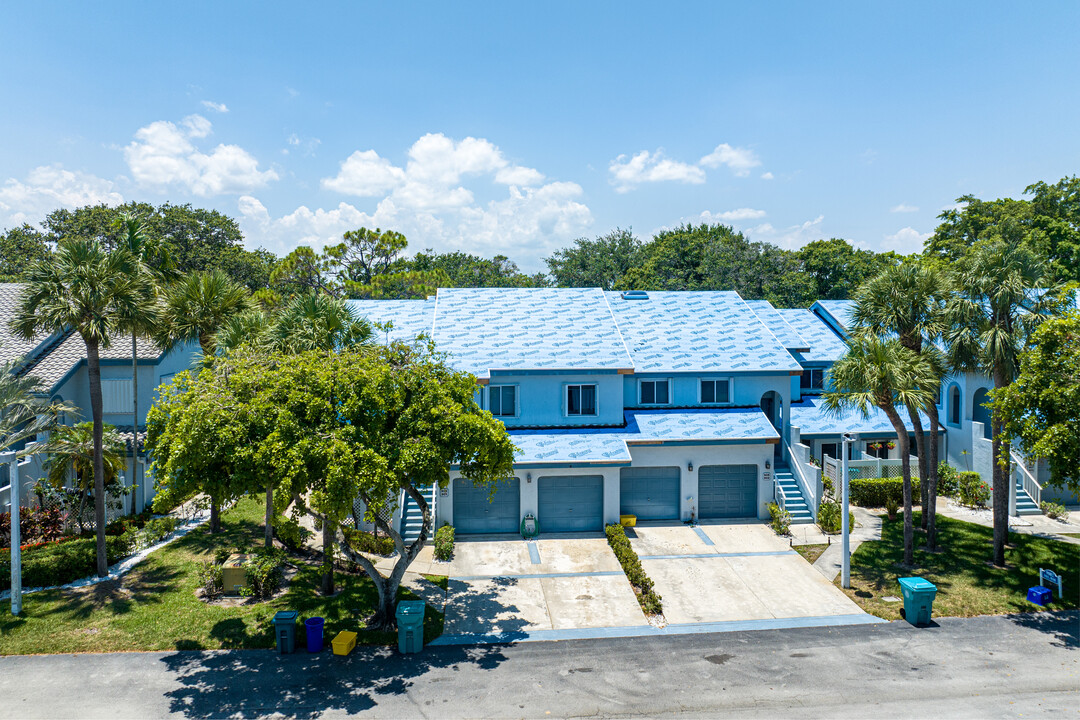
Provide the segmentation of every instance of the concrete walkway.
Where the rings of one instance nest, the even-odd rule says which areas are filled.
[[[850,533],[850,551],[852,555],[862,542],[881,539],[882,521],[880,517],[861,507],[851,506],[851,510],[855,517],[856,526]],[[832,537],[832,543],[818,558],[813,565],[828,581],[833,582],[841,572],[843,559],[842,538],[837,535]]]
[[[1055,520],[1041,514],[1009,518],[1009,529],[1016,533],[1056,539],[1071,544],[1080,544],[1080,538],[1066,537],[1062,533],[1080,534],[1080,507],[1071,506],[1068,520]],[[988,527],[993,527],[993,516],[990,508],[976,509],[963,506],[949,498],[939,498],[937,509],[938,514],[951,518]]]

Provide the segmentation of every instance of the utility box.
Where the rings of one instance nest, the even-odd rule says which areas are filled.
[[[232,554],[225,562],[222,567],[222,572],[223,592],[227,595],[239,595],[242,588],[247,587],[247,570],[246,566],[248,559],[248,555],[244,554]]]

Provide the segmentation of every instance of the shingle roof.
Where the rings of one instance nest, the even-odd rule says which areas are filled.
[[[823,406],[821,398],[804,398],[802,402],[790,404],[791,425],[799,427],[802,436],[833,435],[851,432],[867,435],[892,437],[896,436],[893,426],[883,411],[876,407],[870,408],[869,417],[864,418],[859,412],[849,412],[838,416],[827,412]],[[897,410],[905,426],[910,432],[913,428],[907,409],[898,406]],[[931,427],[930,419],[924,413],[919,413],[925,430]]]
[[[745,300],[746,305],[750,308],[762,323],[788,350],[801,351],[809,350],[809,345],[784,319],[772,304],[764,300]]]
[[[62,340],[44,352],[24,368],[20,374],[34,376],[40,379],[43,391],[51,389],[81,361],[86,359],[86,346],[81,336],[70,331]],[[100,349],[98,357],[102,360],[130,360],[132,356],[131,351],[131,335],[118,335],[113,338],[109,347]],[[159,358],[163,352],[157,345],[145,339],[139,338],[137,346],[139,360],[153,361]]]
[[[834,362],[846,353],[847,347],[843,340],[831,329],[827,326],[823,320],[809,310],[801,309],[781,309],[777,311],[783,318],[811,346],[808,351],[799,353],[804,361],[811,362]]]
[[[21,359],[49,338],[47,336],[28,341],[18,336],[11,330],[9,323],[13,319],[18,305],[19,296],[25,284],[21,283],[0,283],[0,363],[8,363]]]
[[[598,289],[510,288],[506,289],[439,289],[436,301],[434,324],[434,339],[439,349],[448,353],[454,366],[480,377],[488,377],[491,371],[536,369],[615,370],[633,368],[632,364],[602,291]]]
[[[648,292],[648,299],[624,299],[619,292],[607,292],[608,301],[631,355],[635,372],[731,372],[772,370],[785,371],[799,370],[800,366],[782,344],[763,324],[737,293],[728,291]]]

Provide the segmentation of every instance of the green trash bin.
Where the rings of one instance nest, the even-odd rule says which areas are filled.
[[[281,654],[289,654],[293,653],[295,648],[296,622],[299,613],[292,611],[280,611],[274,616],[273,621],[277,643],[277,651]]]
[[[933,602],[936,595],[936,586],[923,578],[917,577],[905,577],[898,579],[901,589],[904,603],[903,614],[906,620],[913,625],[928,625],[931,619]]]
[[[421,652],[423,644],[425,605],[424,601],[400,601],[397,606],[396,613],[399,641],[399,652],[404,654]]]

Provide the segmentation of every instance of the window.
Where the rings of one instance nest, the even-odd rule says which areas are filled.
[[[720,380],[701,380],[700,388],[701,404],[730,403],[730,381],[727,379]]]
[[[640,380],[640,403],[644,405],[651,404],[668,404],[670,401],[669,388],[669,380]]]
[[[131,414],[133,410],[133,403],[132,380],[128,379],[105,379],[101,380],[102,398],[102,412],[109,414]]]
[[[800,380],[800,388],[804,391],[819,391],[823,389],[824,377],[824,368],[804,368]]]
[[[489,410],[494,416],[501,417],[512,417],[517,415],[516,397],[517,393],[517,385],[489,386]]]
[[[597,415],[596,392],[596,384],[566,386],[566,403],[567,415],[574,416],[593,416]]]
[[[950,388],[949,397],[950,406],[949,411],[949,423],[959,426],[961,423],[961,396],[959,388],[955,385]]]
[[[941,407],[942,403],[942,389],[940,384],[935,389],[934,402],[936,406]]]

